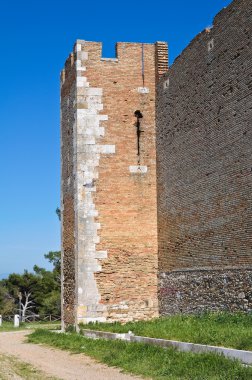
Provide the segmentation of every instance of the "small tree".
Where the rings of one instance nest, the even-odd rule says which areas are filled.
[[[34,308],[34,301],[31,299],[32,295],[30,292],[24,291],[24,294],[20,293],[19,294],[19,314],[21,318],[21,322],[24,322],[26,318],[28,311]]]
[[[27,315],[35,305],[33,294],[35,289],[40,285],[38,284],[39,280],[35,274],[24,271],[24,274],[15,274],[17,273],[10,274],[8,278],[2,281],[4,286],[7,290],[9,295],[13,300],[15,305],[15,309],[19,311],[19,313],[21,320],[25,319]]]

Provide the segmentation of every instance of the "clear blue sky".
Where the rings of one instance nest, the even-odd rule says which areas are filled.
[[[154,42],[158,40],[169,41],[170,64],[196,34],[211,24],[215,14],[230,3],[230,0],[204,1],[200,0],[132,1],[102,1],[28,0],[1,1],[0,12],[1,57],[0,62],[0,112],[1,134],[0,158],[1,162],[0,211],[0,273],[22,272],[24,268],[31,270],[34,264],[47,266],[42,255],[50,250],[58,250],[60,246],[60,227],[54,210],[60,205],[59,87],[59,73],[76,39],[82,39],[104,42],[103,56],[114,57],[114,45],[116,41]]]

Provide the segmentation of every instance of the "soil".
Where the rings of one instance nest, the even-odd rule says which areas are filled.
[[[26,341],[26,336],[31,332],[23,331],[18,331],[14,332],[4,332],[0,333],[0,355],[11,355],[17,358],[23,362],[31,364],[32,366],[45,374],[45,379],[51,376],[64,380],[136,380],[141,378],[121,373],[119,369],[108,367],[105,365],[97,362],[91,358],[82,354],[72,354],[68,352],[40,345],[28,343]],[[8,360],[2,360],[0,368],[0,379],[9,373],[13,372],[13,368],[8,368]],[[11,379],[16,380],[23,379],[14,374]]]

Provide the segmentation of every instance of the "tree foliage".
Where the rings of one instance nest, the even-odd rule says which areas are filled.
[[[61,268],[59,251],[46,253],[44,256],[49,262],[53,264],[53,270],[51,271],[47,270],[36,265],[34,265],[33,270],[35,272],[28,272],[26,269],[23,274],[11,273],[7,279],[0,280],[0,314],[5,315],[19,313],[25,317],[30,314],[40,314],[47,315],[49,314],[60,315],[60,274]]]

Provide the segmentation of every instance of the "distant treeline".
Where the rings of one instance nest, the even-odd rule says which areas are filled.
[[[44,256],[53,266],[52,272],[36,265],[33,268],[34,272],[28,272],[26,269],[23,274],[12,273],[7,278],[0,280],[0,314],[4,316],[7,315],[20,314],[23,320],[29,315],[38,314],[48,315],[46,314],[60,315],[60,287],[60,281],[61,263],[60,259],[61,255],[59,251],[46,253]]]

